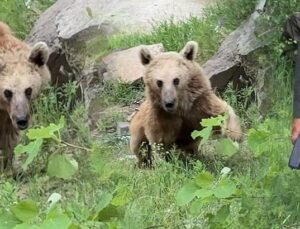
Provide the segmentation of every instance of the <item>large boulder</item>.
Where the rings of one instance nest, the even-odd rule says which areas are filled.
[[[136,81],[142,77],[146,68],[141,64],[140,58],[140,54],[141,46],[137,46],[132,48],[121,51],[117,51],[107,56],[102,59],[103,73],[104,79],[118,79],[124,82],[128,83],[132,83]],[[162,44],[157,44],[153,45],[147,45],[147,49],[154,55],[156,55],[164,51],[164,48]]]
[[[112,0],[59,0],[42,15],[36,24],[30,36],[30,40],[40,39],[41,38],[50,43],[54,38],[58,37],[64,40],[71,40],[83,38],[97,34],[102,33],[106,35],[110,35],[119,32],[151,31],[152,27],[152,22],[160,22],[172,18],[175,20],[183,20],[191,16],[201,16],[204,8],[208,3],[214,1],[202,0],[179,0],[175,1],[171,0],[158,0],[154,1],[150,0]]]
[[[219,49],[215,55],[203,65],[204,73],[211,79],[212,85],[222,91],[225,88],[229,81],[234,81],[237,85],[241,82],[247,82],[247,77],[244,69],[242,65],[243,60],[246,59],[249,54],[261,47],[265,45],[262,41],[257,38],[256,33],[256,25],[259,18],[263,10],[267,0],[259,0],[255,10],[247,20],[241,24],[238,28],[225,38]]]

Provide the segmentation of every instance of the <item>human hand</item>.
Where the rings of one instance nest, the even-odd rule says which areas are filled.
[[[292,134],[291,139],[293,143],[293,145],[298,137],[299,137],[300,133],[300,118],[296,118],[293,120],[292,129]]]

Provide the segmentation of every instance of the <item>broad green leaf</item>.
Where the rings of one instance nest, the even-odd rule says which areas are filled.
[[[100,198],[97,201],[97,205],[95,211],[96,212],[95,215],[91,216],[92,221],[93,220],[96,220],[101,212],[108,206],[109,206],[113,198],[113,195],[109,193],[106,193],[102,194]]]
[[[20,223],[21,223],[15,216],[6,212],[0,212],[0,223],[1,221],[0,228],[3,229],[8,229],[15,228],[13,227]]]
[[[78,164],[76,160],[71,158],[66,155],[56,154],[52,154],[49,158],[47,172],[49,176],[61,178],[65,179],[69,179],[77,172],[78,168]]]
[[[215,187],[214,194],[217,198],[227,198],[233,195],[236,191],[236,185],[233,181],[226,179],[222,179],[219,184]]]
[[[196,185],[202,188],[206,188],[210,187],[213,183],[214,182],[214,178],[212,174],[208,172],[203,172],[199,174],[195,179],[195,181]]]
[[[221,223],[221,224],[225,222],[230,213],[230,205],[223,205],[217,212],[214,217],[213,220],[216,223]]]
[[[199,215],[203,209],[203,203],[202,199],[198,199],[194,201],[193,201],[190,208],[191,214],[195,215]]]
[[[97,220],[103,222],[111,221],[112,218],[123,218],[124,216],[124,211],[117,207],[112,205],[113,204],[110,204],[98,213]]]
[[[267,144],[271,135],[271,134],[269,131],[265,130],[260,130],[250,129],[247,140],[248,145],[252,151],[254,151],[255,156],[259,156],[266,151],[269,147],[269,145]]]
[[[25,223],[21,224],[19,224],[12,228],[15,229],[43,229],[38,226]]]
[[[32,221],[37,216],[39,212],[37,204],[34,201],[30,200],[24,200],[11,207],[11,210],[16,217],[23,222],[28,223]]]
[[[72,222],[70,218],[65,214],[63,214],[58,216],[57,216],[53,218],[48,218],[41,224],[40,228],[45,229],[68,229]]]
[[[123,206],[130,202],[130,201],[132,198],[132,192],[126,187],[121,187],[123,188],[119,188],[116,195],[114,197],[111,202],[112,205],[117,206]]]
[[[227,116],[223,116],[219,115],[220,116],[204,119],[202,119],[201,124],[201,126],[206,127],[211,127],[222,126],[224,122],[227,118]]]
[[[192,137],[194,140],[199,137],[203,138],[201,140],[200,146],[206,143],[209,138],[211,135],[212,131],[212,127],[207,127],[201,130],[202,131],[197,131],[197,130],[192,132]]]
[[[217,153],[225,156],[230,157],[237,153],[239,149],[239,146],[237,142],[235,142],[228,138],[220,140],[216,146],[216,151]]]
[[[113,198],[113,195],[109,193],[104,193],[97,202],[98,202],[96,207],[96,211],[99,212],[109,205],[111,202]]]
[[[200,189],[196,191],[195,194],[198,198],[202,199],[212,196],[214,193],[212,190],[206,189]]]
[[[179,206],[182,206],[187,204],[195,198],[195,193],[199,188],[197,185],[191,182],[182,187],[179,191],[176,196],[176,201]]]
[[[57,137],[55,134],[57,131],[59,135],[59,130],[63,129],[65,124],[65,120],[63,116],[62,116],[59,121],[58,125],[52,123],[47,127],[42,127],[34,129],[30,129],[27,134],[27,136],[30,140],[41,139],[39,138],[46,139],[51,139],[51,138],[55,140],[60,141],[60,137]]]
[[[40,151],[43,143],[43,139],[36,139],[36,140],[31,142],[27,145],[23,146],[25,145],[20,144],[16,147],[14,151],[17,156],[18,156],[24,153],[27,153],[27,158],[22,167],[26,170],[29,164],[33,163],[32,162],[36,157]]]

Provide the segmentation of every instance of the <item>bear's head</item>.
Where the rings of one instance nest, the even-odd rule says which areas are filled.
[[[201,67],[195,62],[198,50],[198,44],[193,41],[189,41],[179,53],[175,52],[167,52],[154,56],[147,48],[143,47],[140,52],[141,63],[146,66],[144,81],[146,88],[146,94],[153,104],[160,107],[166,112],[171,113],[175,113],[180,110],[185,110],[185,111],[191,107],[194,99],[196,98],[196,94],[201,92],[201,88],[210,88],[209,80],[203,76]]]
[[[28,127],[31,115],[31,102],[39,93],[42,87],[48,84],[50,78],[50,74],[46,65],[49,55],[49,51],[47,46],[44,42],[39,42],[31,48],[17,52],[10,52],[9,50],[3,53],[0,57],[0,110],[6,111],[8,114],[14,127],[19,130],[23,130]]]

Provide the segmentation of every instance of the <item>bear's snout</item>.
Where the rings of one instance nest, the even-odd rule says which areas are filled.
[[[17,127],[21,130],[24,130],[28,128],[29,120],[28,122],[28,117],[24,116],[20,117],[17,117],[16,120]]]
[[[165,101],[164,103],[164,107],[167,112],[171,112],[175,111],[176,107],[176,99],[174,99],[170,101]]]

